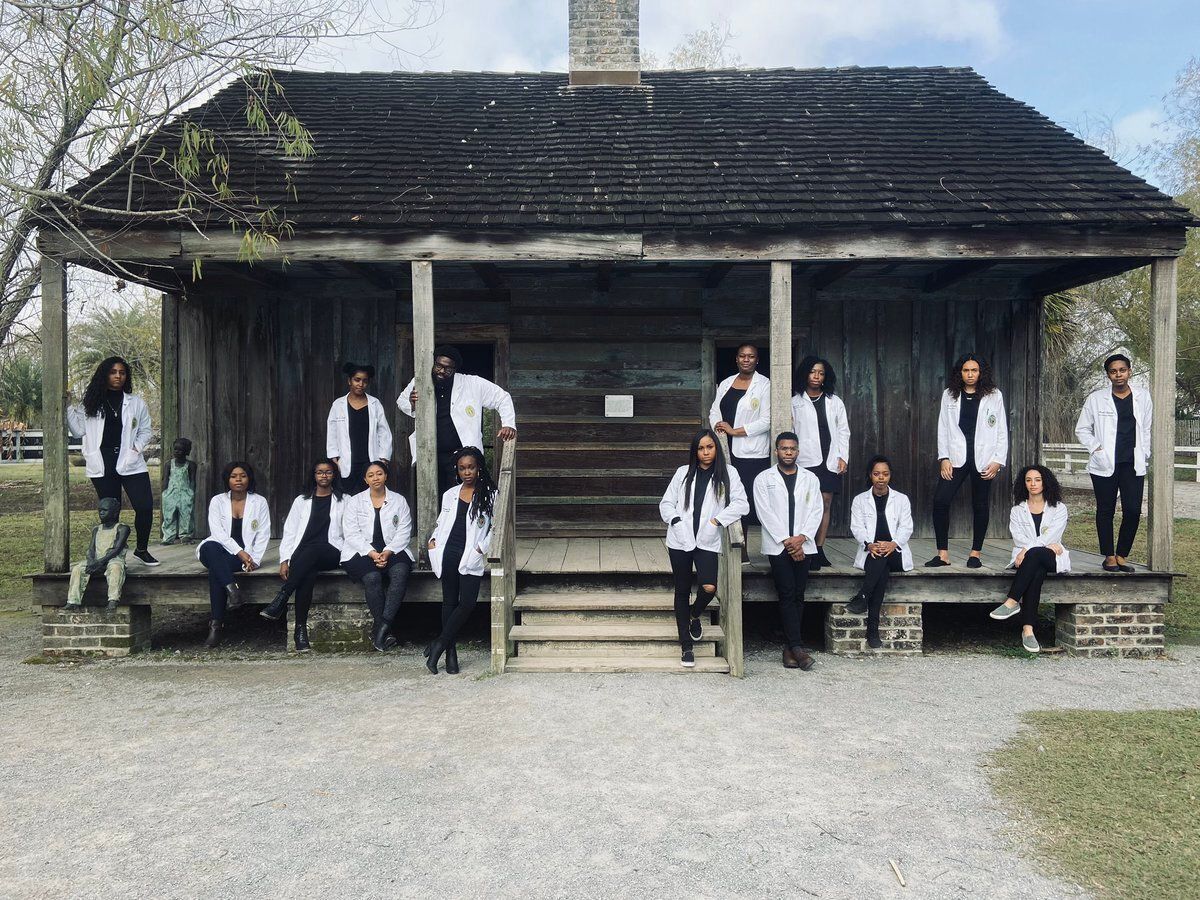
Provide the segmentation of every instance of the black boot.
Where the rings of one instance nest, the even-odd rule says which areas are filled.
[[[216,648],[220,644],[222,636],[222,622],[211,619],[208,636],[205,641],[204,646],[208,649]]]
[[[294,641],[296,652],[307,652],[311,650],[306,623],[296,625],[294,631]]]
[[[868,599],[861,593],[857,593],[846,605],[846,612],[853,615],[862,615],[868,612]]]
[[[227,598],[227,609],[232,610],[241,607],[243,603],[241,591],[236,582],[232,582],[225,586]]]
[[[456,644],[451,644],[446,651],[445,669],[448,674],[459,674],[460,670],[458,661]]]
[[[287,613],[289,599],[291,591],[285,585],[277,594],[270,604],[260,611],[260,615],[268,620],[277,621],[285,617]]]
[[[426,668],[433,674],[438,674],[438,665],[440,658],[447,648],[439,640],[435,640],[426,649]]]
[[[380,652],[385,652],[387,649],[387,640],[390,625],[386,622],[380,622],[374,627],[372,635],[372,645],[374,649]]]
[[[876,608],[869,611],[866,626],[867,643],[869,648],[874,649],[880,649],[882,645],[879,629],[880,623],[880,609]]]

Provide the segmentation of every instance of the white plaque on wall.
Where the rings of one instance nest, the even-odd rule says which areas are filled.
[[[605,395],[605,417],[633,417],[634,413],[633,408],[633,395]]]

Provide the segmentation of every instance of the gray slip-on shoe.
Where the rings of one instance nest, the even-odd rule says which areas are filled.
[[[997,620],[1005,620],[1019,613],[1021,609],[1019,605],[1011,607],[1003,603],[990,612],[990,618]]]
[[[1040,645],[1035,636],[1033,635],[1026,635],[1022,637],[1022,646],[1027,652],[1034,653],[1040,652]]]

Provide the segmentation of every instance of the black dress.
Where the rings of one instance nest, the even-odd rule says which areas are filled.
[[[345,488],[351,494],[360,492],[367,487],[364,477],[366,469],[372,461],[369,456],[369,404],[357,410],[347,401],[351,465]]]
[[[832,438],[826,408],[826,394],[815,399],[809,398],[816,414],[821,455],[821,460],[818,465],[807,467],[819,480],[821,493],[840,494],[843,479],[841,473],[831,472],[826,464],[831,446]]]

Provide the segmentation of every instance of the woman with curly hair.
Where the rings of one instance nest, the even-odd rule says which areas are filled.
[[[393,449],[392,433],[384,408],[378,399],[366,393],[376,373],[373,366],[348,362],[342,368],[348,382],[348,393],[332,403],[327,419],[326,454],[338,467],[342,485],[348,494],[356,494],[366,489],[365,473],[368,465],[375,460],[390,461]]]
[[[989,503],[992,482],[1006,462],[1009,442],[1007,421],[1002,392],[996,387],[990,365],[978,354],[968,353],[957,359],[949,374],[947,386],[942,396],[938,421],[939,480],[934,492],[932,515],[938,554],[925,563],[926,567],[949,566],[948,541],[951,503],[962,484],[969,480],[971,484],[973,515],[973,543],[967,563],[968,568],[981,568],[980,554],[989,524]]]
[[[850,434],[847,412],[841,397],[836,394],[837,382],[836,374],[828,360],[810,354],[804,358],[796,369],[793,381],[792,422],[799,441],[798,464],[813,473],[819,481],[823,507],[822,523],[815,538],[816,552],[811,563],[811,572],[833,565],[824,553],[823,548],[829,527],[833,495],[841,493],[843,477],[848,465]]]

